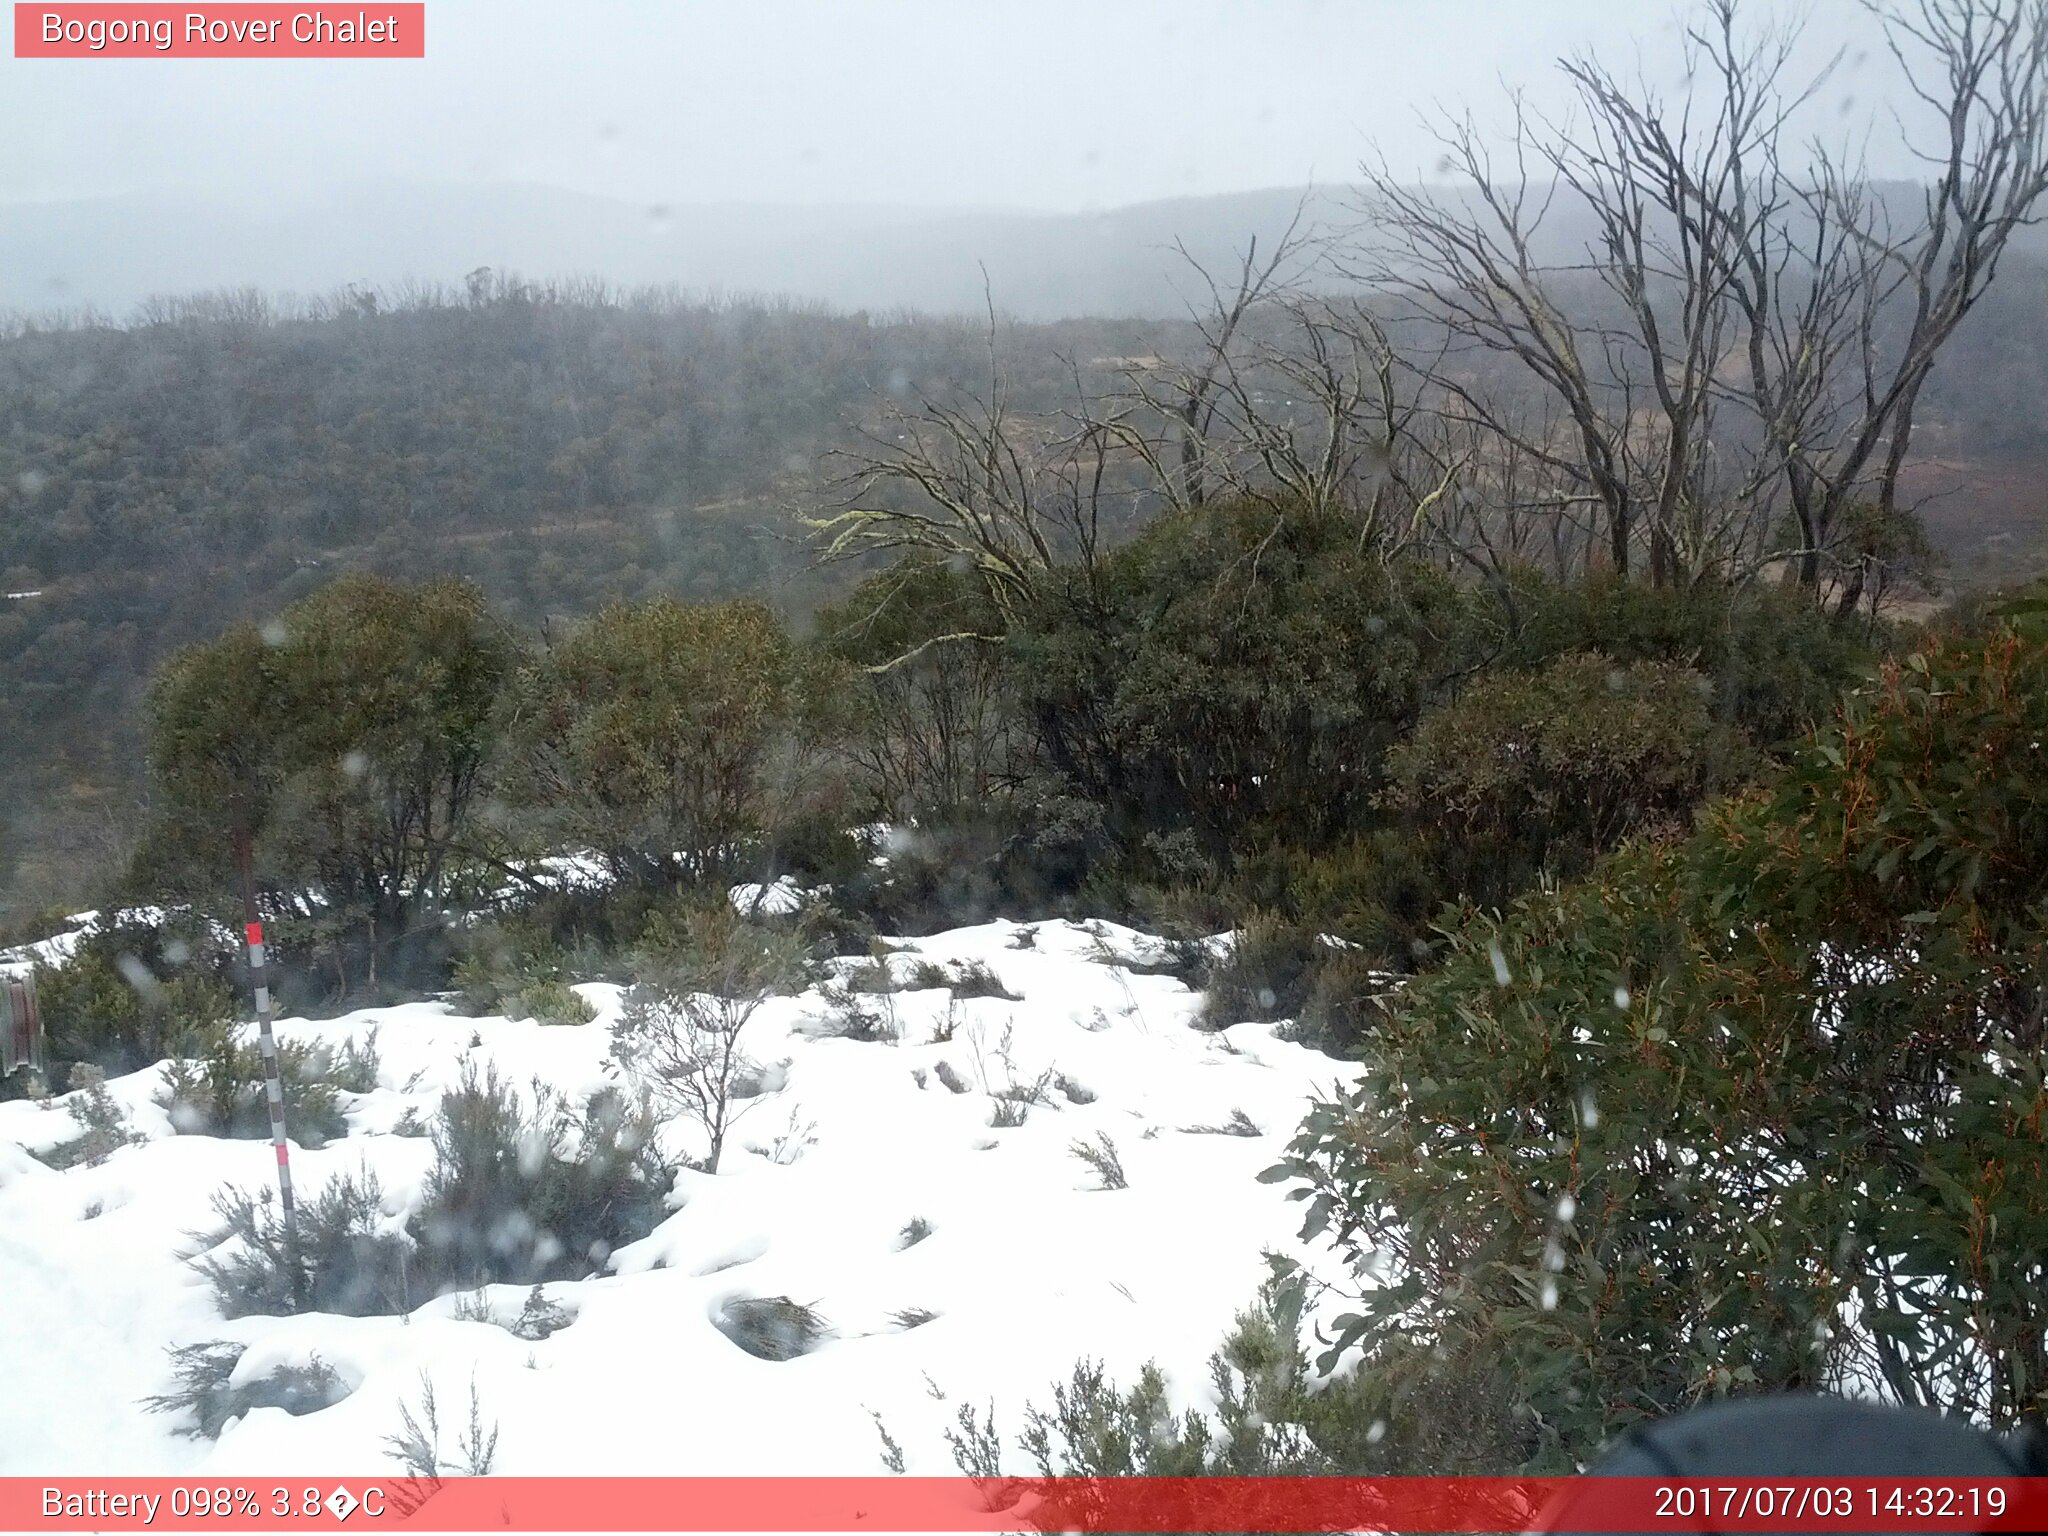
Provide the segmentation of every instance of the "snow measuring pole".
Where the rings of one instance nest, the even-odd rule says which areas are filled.
[[[273,1026],[264,937],[256,903],[250,834],[244,827],[236,829],[235,850],[244,908],[244,929],[257,1018],[270,1125],[276,1160],[287,1254],[291,1263],[294,1297],[298,1298],[302,1281],[298,1264],[295,1197],[291,1174],[280,1068]]]

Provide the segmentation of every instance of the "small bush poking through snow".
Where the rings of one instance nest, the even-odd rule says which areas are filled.
[[[779,1362],[794,1359],[813,1350],[829,1329],[824,1319],[811,1308],[786,1296],[763,1298],[735,1298],[721,1307],[712,1319],[719,1330],[743,1351],[760,1359]]]
[[[1010,1001],[1021,1001],[1021,995],[1009,990],[990,966],[980,960],[969,960],[958,965],[953,971],[948,982],[956,998],[992,998]]]
[[[665,1196],[673,1173],[655,1149],[653,1120],[644,1107],[629,1106],[613,1090],[597,1094],[577,1113],[559,1093],[536,1081],[525,1096],[490,1072],[466,1068],[457,1089],[444,1095],[434,1137],[436,1161],[427,1181],[424,1204],[410,1226],[418,1244],[417,1285],[425,1296],[492,1283],[535,1284],[546,1280],[579,1278],[604,1267],[613,1249],[645,1236],[667,1215]]]
[[[891,1314],[891,1320],[900,1328],[906,1331],[920,1327],[936,1319],[939,1315],[935,1310],[922,1307],[911,1307],[896,1311]]]
[[[928,1238],[933,1230],[930,1222],[920,1216],[910,1219],[899,1232],[899,1248],[907,1249]]]
[[[1107,1132],[1098,1132],[1095,1142],[1077,1140],[1071,1144],[1070,1152],[1095,1171],[1101,1181],[1101,1188],[1105,1190],[1120,1190],[1128,1188],[1127,1178],[1114,1142]]]
[[[62,1169],[80,1165],[94,1168],[104,1163],[114,1151],[141,1140],[127,1129],[127,1115],[106,1089],[104,1070],[95,1065],[83,1062],[71,1070],[72,1091],[66,1109],[83,1134],[52,1149],[43,1159],[52,1167]]]
[[[531,1342],[542,1340],[571,1325],[575,1314],[546,1296],[541,1286],[536,1284],[526,1296],[520,1315],[508,1330],[516,1337]]]
[[[360,1042],[352,1037],[344,1041],[339,1052],[333,1052],[323,1044],[314,1047],[312,1065],[318,1075],[338,1090],[365,1095],[379,1086],[381,1068],[380,1027],[371,1023]]]
[[[894,1008],[885,1000],[880,1003],[869,1000],[869,995],[841,983],[827,983],[820,988],[820,994],[826,1005],[826,1012],[816,1027],[817,1033],[827,1037],[842,1038],[864,1043],[892,1043],[899,1038],[900,1031],[894,1020]]]
[[[933,1075],[952,1093],[958,1095],[970,1092],[970,1087],[962,1075],[948,1062],[942,1059],[933,1066]]]
[[[886,1470],[895,1475],[902,1475],[906,1469],[906,1462],[902,1448],[890,1432],[879,1411],[868,1409],[882,1443],[881,1457]]]
[[[725,905],[689,916],[673,942],[648,958],[646,978],[630,990],[611,1044],[611,1066],[667,1107],[697,1122],[710,1141],[704,1171],[716,1173],[730,1127],[746,1109],[741,1088],[755,1068],[743,1050],[741,1036],[764,1002],[800,983],[807,963],[803,948],[795,936],[748,923]]]
[[[272,1192],[267,1187],[254,1196],[232,1186],[215,1195],[214,1208],[222,1223],[193,1262],[210,1282],[224,1318],[315,1311],[361,1317],[403,1311],[409,1305],[411,1243],[392,1230],[383,1210],[384,1194],[375,1174],[366,1169],[361,1175],[336,1178],[297,1211],[296,1244],[289,1241]]]
[[[332,1406],[349,1394],[337,1375],[317,1354],[302,1365],[280,1365],[265,1376],[237,1385],[231,1383],[232,1373],[246,1351],[244,1344],[217,1340],[171,1349],[172,1372],[178,1384],[173,1392],[143,1399],[149,1412],[190,1413],[192,1422],[179,1428],[182,1433],[208,1439],[216,1439],[228,1423],[259,1407],[274,1407],[298,1417]]]
[[[597,1017],[596,1009],[565,981],[551,980],[533,983],[521,989],[513,998],[506,1011],[512,1018],[529,1018],[543,1025],[564,1026],[587,1024]]]
[[[1254,912],[1237,931],[1226,954],[1209,966],[1203,983],[1206,993],[1199,1020],[1203,1027],[1219,1029],[1245,1021],[1272,1021],[1299,1016],[1313,988],[1318,967],[1327,962],[1330,952],[1315,933],[1272,913]]]
[[[241,1039],[233,1025],[210,1025],[196,1036],[188,1056],[166,1062],[163,1071],[164,1090],[156,1097],[178,1133],[240,1139],[266,1139],[271,1135],[264,1066],[258,1043]],[[346,1122],[333,1086],[323,1079],[334,1069],[331,1054],[286,1040],[278,1044],[278,1062],[288,1134],[299,1144],[313,1149],[346,1133]],[[359,1081],[365,1064],[359,1058],[352,1065]],[[375,1083],[374,1058],[367,1067],[370,1082]]]
[[[549,942],[520,937],[495,925],[485,925],[466,938],[466,952],[457,959],[453,974],[458,1012],[474,1017],[497,1015],[563,1024],[589,1022],[595,1012],[570,988],[568,967],[561,953]]]
[[[431,1379],[421,1372],[421,1402],[417,1416],[409,1405],[400,1403],[400,1431],[386,1436],[387,1456],[402,1465],[408,1477],[435,1488],[443,1475],[489,1476],[495,1462],[499,1431],[496,1421],[484,1426],[480,1397],[473,1378],[470,1385],[468,1421],[456,1448],[456,1459],[444,1460],[440,1446],[441,1429],[436,1398]],[[393,1499],[402,1514],[411,1512],[402,1502]],[[426,1489],[409,1490],[415,1498],[425,1493]]]

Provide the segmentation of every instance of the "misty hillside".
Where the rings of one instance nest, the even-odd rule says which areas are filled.
[[[353,283],[393,287],[409,280],[453,284],[478,265],[541,275],[595,274],[622,286],[674,284],[687,290],[790,295],[850,309],[973,312],[984,307],[983,265],[1000,307],[1021,317],[1184,314],[1185,269],[1169,247],[1178,239],[1204,264],[1225,263],[1249,235],[1278,237],[1306,193],[1291,188],[1156,202],[1075,215],[861,206],[645,205],[537,185],[421,186],[379,185],[252,205],[161,195],[16,205],[0,212],[0,311],[94,307],[119,315],[150,295],[252,286],[275,292],[322,293]],[[1345,194],[1334,190],[1310,196],[1310,219],[1344,219]]]
[[[95,309],[121,318],[146,297],[252,286],[271,293],[322,294],[349,286],[457,285],[478,266],[544,277],[594,276],[616,286],[671,285],[692,292],[789,296],[852,310],[979,313],[991,292],[998,309],[1031,321],[1083,316],[1181,317],[1199,281],[1174,249],[1177,243],[1212,273],[1231,267],[1251,237],[1269,250],[1300,210],[1305,226],[1348,231],[1360,224],[1360,192],[1351,186],[1279,187],[1215,196],[1168,199],[1069,215],[975,208],[636,203],[535,184],[443,185],[367,184],[248,203],[165,194],[0,207],[0,312]],[[1547,260],[1573,256],[1595,235],[1586,211],[1560,199],[1546,222]],[[1918,190],[1894,183],[1878,190],[1907,222]],[[2048,234],[2027,230],[2014,242],[2017,250],[2048,255]]]

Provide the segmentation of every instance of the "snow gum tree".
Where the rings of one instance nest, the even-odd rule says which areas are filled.
[[[1480,1448],[1479,1464],[1570,1469],[1632,1423],[1731,1392],[1804,1388],[1872,1393],[2010,1428],[2048,1414],[2048,1031],[2048,646],[2000,623],[1974,634],[1937,636],[1885,669],[1764,788],[1712,807],[1690,840],[1624,848],[1575,886],[1529,893],[1502,916],[1467,910],[1440,969],[1414,981],[1366,1046],[1369,1067],[1357,1091],[1316,1104],[1272,1181],[1292,1181],[1312,1234],[1328,1232],[1370,1282],[1338,1327],[1326,1363],[1356,1354],[1414,1471],[1440,1470],[1446,1442]],[[1472,1385],[1460,1421],[1417,1422],[1415,1406],[1454,1378]]]

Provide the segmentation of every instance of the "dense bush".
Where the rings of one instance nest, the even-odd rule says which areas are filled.
[[[863,779],[877,814],[896,821],[959,819],[1010,793],[1030,771],[1030,730],[1016,703],[1005,626],[977,577],[929,557],[909,559],[868,579],[845,600],[821,610],[815,627],[821,649],[847,667],[853,690],[851,711],[840,749]]]
[[[1055,589],[1014,639],[1018,685],[1047,763],[1082,797],[1102,807],[1111,838],[1133,863],[1132,874],[1185,881],[1230,869],[1238,848],[1264,836],[1311,848],[1368,820],[1386,750],[1407,732],[1447,679],[1471,658],[1470,598],[1432,569],[1388,565],[1359,543],[1357,529],[1340,515],[1232,504],[1210,506],[1160,519],[1105,562],[1097,582]]]
[[[757,602],[693,605],[662,597],[644,604],[609,606],[539,658],[520,679],[506,786],[549,845],[593,849],[618,881],[668,891],[749,868],[758,844],[811,800],[825,797],[825,778],[817,770],[821,736],[837,692],[826,684],[818,659],[796,645],[772,610]]]
[[[556,951],[541,949],[514,950],[510,946],[471,944],[455,963],[452,979],[459,1010],[472,1017],[500,1015],[516,1019],[530,1018],[544,1024],[563,1025],[588,1023],[596,1017],[595,1009],[570,987],[567,964]]]
[[[2048,1252],[2048,1093],[2042,1074],[2048,850],[2048,648],[2004,630],[1970,643],[1933,639],[1850,700],[1838,726],[1803,748],[1769,790],[1720,807],[1688,843],[1633,847],[1601,863],[1581,885],[1524,896],[1504,918],[1468,912],[1439,971],[1414,979],[1372,1036],[1359,1089],[1313,1110],[1275,1178],[1297,1180],[1311,1232],[1326,1231],[1374,1277],[1332,1349],[1397,1397],[1440,1378],[1446,1360],[1506,1391],[1506,1419],[1528,1433],[1495,1441],[1496,1465],[1570,1469],[1631,1423],[1731,1391],[1832,1387],[1927,1403],[2001,1426],[2040,1421],[2048,1401],[2043,1255]]]
[[[1206,1027],[1219,1028],[1245,1021],[1271,1021],[1298,1017],[1313,988],[1313,973],[1328,949],[1315,932],[1267,911],[1249,913],[1199,979],[1205,994],[1200,1020]]]
[[[171,918],[158,927],[131,921],[98,929],[81,940],[63,964],[37,967],[36,983],[48,1044],[53,1086],[61,1088],[74,1064],[90,1063],[111,1076],[125,1075],[179,1052],[209,1029],[226,1024],[234,1009],[230,962],[193,922]]]
[[[1501,622],[1505,640],[1495,668],[1536,669],[1573,652],[1597,652],[1624,666],[1639,662],[1667,663],[1697,671],[1712,683],[1715,718],[1768,750],[1790,748],[1808,729],[1829,719],[1840,693],[1864,675],[1875,647],[1887,634],[1835,623],[1820,605],[1800,591],[1757,583],[1739,589],[1710,582],[1654,589],[1597,573],[1570,584],[1525,571],[1516,575]]]
[[[1711,682],[1701,674],[1667,662],[1618,663],[1596,653],[1574,652],[1534,672],[1490,675],[1424,716],[1413,735],[1389,752],[1386,803],[1399,812],[1450,890],[1485,905],[1498,905],[1544,874],[1563,879],[1581,875],[1596,856],[1638,833],[1683,833],[1706,796],[1739,781],[1752,756],[1738,732],[1714,720]]]
[[[136,874],[206,902],[230,889],[229,849],[246,834],[272,908],[293,920],[278,924],[281,986],[314,985],[314,971],[336,996],[390,982],[427,987],[445,974],[443,916],[494,765],[502,690],[516,663],[518,646],[473,586],[449,579],[410,586],[355,572],[330,583],[280,613],[266,636],[247,623],[172,658],[154,678],[148,706],[150,764],[157,788],[157,826]]]

